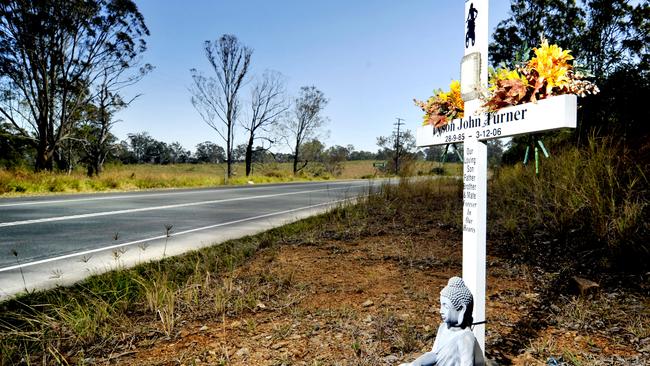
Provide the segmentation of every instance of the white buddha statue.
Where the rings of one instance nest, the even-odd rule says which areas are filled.
[[[452,277],[445,288],[440,293],[440,311],[442,319],[431,351],[422,355],[410,363],[404,363],[399,366],[426,366],[430,365],[443,366],[468,366],[485,365],[483,354],[477,341],[470,328],[473,321],[472,313],[473,309],[473,296],[460,277]]]

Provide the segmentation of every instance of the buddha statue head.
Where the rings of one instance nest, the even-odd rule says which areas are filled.
[[[447,324],[448,328],[455,327],[465,328],[473,323],[473,319],[472,315],[473,309],[473,297],[471,293],[464,283],[462,279],[458,277],[453,277],[449,279],[447,286],[443,288],[440,294],[441,309],[440,310],[443,321]]]

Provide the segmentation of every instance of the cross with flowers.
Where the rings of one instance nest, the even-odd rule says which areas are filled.
[[[574,68],[570,62],[573,58],[568,51],[542,40],[541,45],[534,49],[534,58],[521,61],[513,70],[502,66],[491,72],[488,83],[488,0],[465,0],[464,20],[466,24],[465,51],[461,64],[461,81],[452,81],[449,92],[437,91],[426,102],[414,100],[425,113],[423,126],[417,128],[416,141],[418,147],[464,143],[463,174],[463,279],[474,296],[473,318],[478,321],[473,331],[481,347],[485,351],[486,223],[487,173],[487,140],[565,128],[575,128],[577,117],[577,96],[598,93],[598,88],[587,80],[585,75]],[[547,154],[545,147],[540,143],[542,150]]]

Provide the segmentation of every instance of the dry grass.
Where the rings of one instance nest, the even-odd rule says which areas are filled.
[[[223,185],[225,164],[184,164],[160,165],[140,164],[138,165],[108,165],[101,176],[90,178],[80,169],[69,174],[44,172],[38,173],[22,168],[10,170],[0,169],[0,196],[12,196],[34,194],[51,194],[114,191],[126,191],[148,189],[209,187]],[[234,175],[228,182],[233,185],[269,183],[339,179],[354,179],[386,176],[385,174],[373,167],[373,161],[352,161],[344,163],[340,175],[335,177],[325,171],[321,163],[313,163],[294,177],[289,163],[254,164],[252,176],[246,177],[244,173],[245,166],[240,163],[234,165]],[[436,163],[424,162],[416,162],[413,174],[428,174]],[[457,164],[445,164],[449,174],[455,174],[459,170]]]
[[[78,170],[70,174],[41,172],[35,173],[25,169],[11,170],[0,170],[0,194],[7,195],[87,192],[114,191],[122,191],[142,189],[211,186],[223,184],[223,178],[222,169],[216,165],[189,165],[189,164],[160,166],[156,165],[123,165],[107,166],[105,172],[99,177],[88,178],[82,171]]]
[[[570,267],[590,268],[598,270],[611,267],[649,269],[650,247],[647,243],[647,238],[650,233],[650,178],[641,164],[637,162],[634,152],[625,150],[609,139],[599,139],[591,138],[586,149],[568,148],[551,159],[544,159],[540,175],[536,175],[534,167],[519,164],[499,170],[490,184],[490,210],[495,223],[490,229],[495,235],[504,230],[507,236],[520,242],[520,254],[539,262],[549,262],[558,267],[566,258]],[[571,263],[576,256],[584,258],[578,263]]]

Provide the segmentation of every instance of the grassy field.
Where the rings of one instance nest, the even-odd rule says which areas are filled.
[[[88,192],[121,191],[148,189],[210,187],[224,184],[225,164],[192,164],[158,165],[142,164],[138,165],[108,165],[101,177],[88,178],[80,168],[70,174],[60,173],[35,173],[27,169],[0,170],[0,195],[8,196],[32,194],[71,193]],[[291,173],[291,163],[256,164],[253,169],[253,174],[247,178],[244,173],[244,165],[240,163],[234,165],[234,175],[228,183],[234,185],[253,183],[274,183],[300,181],[340,179],[353,179],[381,177],[386,175],[372,166],[374,161],[350,161],[343,164],[340,174],[335,176],[327,172],[322,164],[314,163],[295,176]],[[415,162],[409,168],[409,174],[429,174],[432,168],[440,165],[438,163],[424,162]],[[457,174],[461,165],[447,163],[445,167],[445,174]]]

